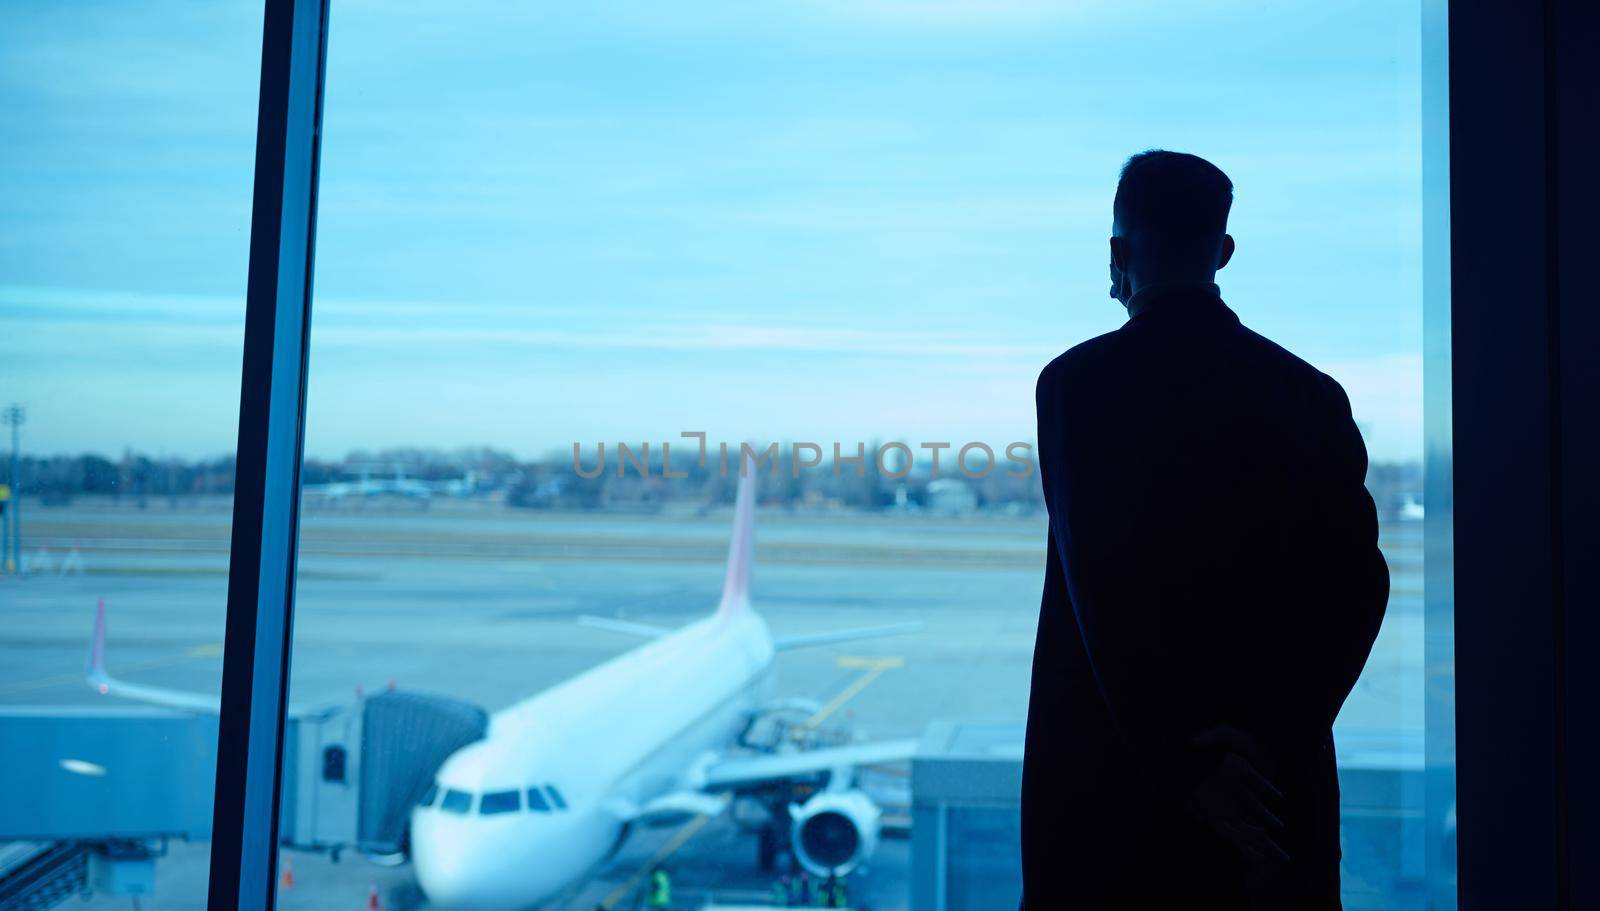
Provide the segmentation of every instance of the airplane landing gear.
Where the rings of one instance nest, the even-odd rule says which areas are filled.
[[[764,873],[771,873],[777,867],[778,839],[774,825],[768,824],[760,829],[758,835],[757,858],[757,868]]]
[[[764,873],[780,872],[787,874],[794,873],[799,869],[789,842],[789,831],[787,827],[779,825],[775,820],[759,828],[757,835],[757,868]]]

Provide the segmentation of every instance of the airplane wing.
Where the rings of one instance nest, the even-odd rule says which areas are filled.
[[[911,759],[919,741],[912,739],[872,742],[787,753],[743,755],[717,758],[708,755],[704,763],[692,772],[687,785],[640,804],[617,798],[607,804],[608,810],[621,821],[649,826],[672,825],[694,816],[715,816],[728,807],[730,793],[751,786],[825,772]]]
[[[197,693],[125,683],[101,672],[88,675],[88,683],[100,693],[118,696],[150,704],[205,714],[220,714],[220,698]]]
[[[648,826],[659,826],[676,824],[695,816],[717,816],[727,807],[730,798],[725,794],[711,794],[700,791],[685,789],[666,793],[640,805],[624,800],[614,800],[606,805],[613,815],[625,822]]]
[[[119,696],[156,705],[207,714],[220,714],[220,696],[131,684],[116,679],[107,672],[105,665],[105,640],[106,624],[104,599],[100,599],[98,603],[86,677],[88,684],[99,693]]]
[[[796,752],[732,756],[715,762],[704,769],[702,787],[707,791],[733,790],[752,785],[840,769],[909,760],[915,753],[918,742],[914,737],[910,739],[868,742]]]
[[[777,638],[774,642],[775,649],[779,651],[854,641],[864,639],[898,635],[920,631],[924,627],[920,621],[907,622],[799,635]]]
[[[672,630],[658,626],[619,619],[592,615],[580,615],[577,619],[579,625],[651,639],[659,638],[669,634]]]
[[[922,623],[913,621],[900,623],[781,637],[774,640],[774,648],[778,651],[848,642],[864,639],[898,635],[920,631],[923,627]],[[669,634],[674,630],[650,624],[593,615],[581,615],[576,619],[580,625],[650,639],[660,638]]]

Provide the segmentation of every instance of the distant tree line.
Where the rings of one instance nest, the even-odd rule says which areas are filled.
[[[302,468],[302,483],[308,488],[366,477],[404,477],[430,484],[440,497],[469,497],[525,509],[653,512],[668,507],[708,508],[732,502],[736,477],[721,477],[714,463],[701,467],[694,453],[672,453],[673,477],[608,471],[589,479],[575,472],[570,451],[526,461],[489,447],[451,451],[411,448],[353,452],[340,460],[308,458]],[[760,503],[803,510],[851,509],[858,510],[1030,512],[1043,508],[1036,474],[1019,479],[998,471],[980,479],[947,475],[938,481],[922,471],[900,479],[883,474],[870,458],[859,470],[852,464],[835,473],[829,463],[796,472],[785,447],[777,464],[760,472],[757,490]],[[162,458],[128,451],[119,460],[96,454],[23,457],[19,460],[21,491],[48,504],[65,504],[78,497],[100,497],[140,504],[151,500],[230,495],[234,487],[235,459],[231,456],[202,459]],[[1419,463],[1378,463],[1371,465],[1367,483],[1383,515],[1397,515],[1422,498],[1422,471]],[[7,460],[0,459],[0,482],[14,485]]]
[[[197,460],[159,459],[127,452],[119,461],[95,454],[42,457],[23,456],[19,461],[20,489],[26,494],[40,497],[47,503],[66,502],[77,496],[94,495],[120,499],[126,497],[190,496],[200,494],[229,494],[234,489],[235,459],[231,456]],[[0,465],[0,469],[9,475],[9,465]],[[14,480],[7,476],[6,482],[18,487]]]
[[[651,511],[672,502],[711,505],[733,502],[738,468],[723,472],[714,457],[701,466],[696,452],[672,452],[671,477],[661,470],[659,450],[649,477],[634,470],[621,471],[613,464],[593,478],[576,471],[570,453],[525,465],[518,479],[507,492],[508,504],[528,508],[562,508]],[[836,472],[831,461],[795,468],[793,449],[778,446],[775,458],[757,471],[757,495],[759,503],[805,509],[850,508],[864,510],[939,508],[937,486],[926,470],[901,478],[883,472],[873,458],[842,464]],[[952,482],[970,493],[971,507],[981,510],[1003,509],[1030,511],[1043,506],[1035,477],[1009,477],[1002,471],[982,478],[946,477],[947,486]],[[590,474],[596,463],[592,449],[583,464]]]

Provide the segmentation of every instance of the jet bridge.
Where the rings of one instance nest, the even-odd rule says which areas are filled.
[[[106,705],[91,707],[0,707],[0,754],[8,758],[0,780],[0,909],[46,909],[74,894],[100,893],[133,897],[154,895],[156,862],[169,840],[204,841],[210,838],[217,749],[217,716],[168,709]],[[280,832],[284,847],[333,853],[351,849],[387,862],[405,859],[409,811],[448,755],[485,734],[489,716],[479,707],[441,696],[392,690],[346,703],[294,714],[287,722]]]
[[[392,691],[367,699],[363,712],[363,725],[360,800],[358,809],[356,839],[359,850],[372,855],[389,855],[409,852],[408,829],[410,812],[433,781],[436,772],[449,755],[487,735],[488,715],[483,709],[466,702],[432,694]]]
[[[463,746],[485,737],[489,715],[476,705],[430,693],[388,690],[349,705],[298,718],[286,734],[285,754],[298,757],[284,778],[284,810],[279,824],[287,845],[306,849],[339,851],[347,846],[369,856],[399,859],[408,852],[408,816],[446,758]]]

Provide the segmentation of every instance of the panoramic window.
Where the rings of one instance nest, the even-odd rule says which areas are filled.
[[[393,688],[349,702],[378,743],[389,723],[420,732],[407,759],[352,753],[352,764],[403,796],[443,769],[455,781],[557,773],[587,841],[553,831],[467,847],[435,814],[366,814],[356,843],[404,865],[339,873],[325,887],[358,895],[370,876],[390,896],[516,897],[585,909],[635,901],[655,868],[705,895],[769,894],[784,875],[841,876],[850,901],[877,907],[981,908],[1015,903],[1016,784],[1045,549],[1045,522],[1033,460],[1033,381],[1052,356],[1126,318],[1105,292],[1111,193],[1123,160],[1149,146],[1199,152],[1233,177],[1238,254],[1217,280],[1242,320],[1341,380],[1367,443],[1394,592],[1376,651],[1338,722],[1347,907],[1422,907],[1422,606],[1419,10],[1414,4],[1185,11],[1139,4],[808,4],[757,13],[712,6],[617,10],[343,4],[331,20],[292,693],[297,700],[391,680]],[[970,770],[973,757],[1006,760],[948,790],[912,791],[910,763]],[[415,711],[372,715],[373,701],[415,698]],[[533,786],[529,810],[561,809],[562,797]],[[1274,503],[1239,503],[1269,525]]]
[[[206,899],[243,333],[262,25],[260,4],[60,4],[23,0],[0,12],[0,398],[0,741],[0,904],[34,907],[93,891],[93,907],[121,907],[158,895],[161,907],[202,907]]]

